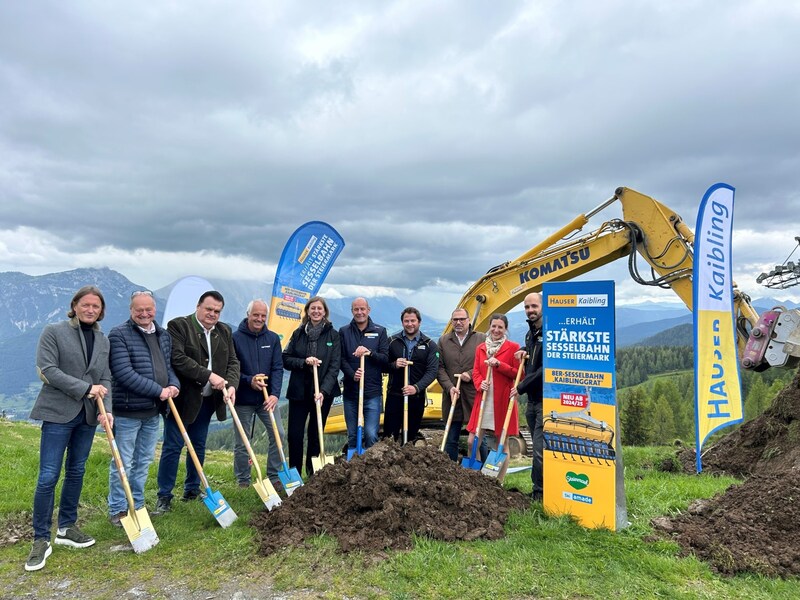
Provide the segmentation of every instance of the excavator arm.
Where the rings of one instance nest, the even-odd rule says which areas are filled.
[[[458,305],[467,309],[472,316],[473,327],[480,331],[486,331],[491,314],[498,312],[504,313],[519,304],[528,293],[541,290],[543,283],[569,280],[620,258],[627,257],[630,275],[637,283],[672,289],[691,312],[693,305],[692,279],[694,234],[677,213],[654,199],[629,188],[619,187],[613,196],[589,212],[581,215],[516,259],[494,267],[470,287]],[[737,329],[737,344],[742,366],[747,369],[762,370],[771,366],[797,366],[800,353],[800,311],[773,310],[760,319],[747,296],[734,283],[734,307]],[[616,202],[622,205],[623,218],[605,221],[599,228],[587,234],[579,235],[591,218]],[[639,271],[637,259],[640,255],[649,267],[649,275],[646,279]]]

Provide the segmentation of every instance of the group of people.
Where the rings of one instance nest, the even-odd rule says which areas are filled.
[[[488,334],[473,331],[467,311],[460,307],[452,313],[452,330],[435,342],[419,330],[423,318],[417,308],[407,307],[401,313],[402,330],[390,337],[386,328],[371,321],[368,300],[358,297],[351,303],[352,321],[338,330],[331,324],[329,307],[321,296],[312,297],[304,306],[301,322],[283,349],[278,335],[267,328],[268,305],[261,299],[251,301],[235,332],[220,320],[225,298],[213,289],[200,296],[194,313],[170,320],[166,330],[156,322],[156,301],[150,291],[134,291],[130,300],[130,319],[112,328],[107,338],[98,328],[107,308],[102,292],[94,286],[85,286],[74,294],[66,321],[46,326],[38,343],[36,365],[43,384],[29,418],[41,420],[40,465],[33,506],[34,543],[24,568],[29,571],[41,569],[52,552],[51,533],[56,484],[64,470],[55,543],[85,549],[96,541],[75,526],[85,467],[97,425],[113,429],[136,509],[143,508],[145,485],[163,420],[163,442],[157,476],[158,491],[153,516],[170,512],[184,440],[171,406],[178,412],[201,465],[204,461],[207,435],[212,417],[226,421],[228,404],[237,412],[247,436],[257,418],[263,422],[270,439],[266,475],[278,490],[281,460],[269,412],[273,412],[280,437],[287,436],[290,467],[312,474],[312,458],[320,453],[315,407],[319,403],[324,424],[335,398],[342,393],[349,448],[356,448],[359,398],[363,393],[363,449],[368,449],[379,440],[380,413],[384,412],[383,437],[417,439],[426,403],[426,389],[436,378],[443,388],[443,415],[456,408],[446,445],[448,455],[457,461],[459,436],[466,420],[471,437],[479,431],[498,437],[508,405],[518,394],[528,393],[527,417],[534,439],[533,497],[541,500],[541,422],[541,294],[528,294],[524,307],[530,326],[525,349],[507,338],[508,321],[504,315],[492,315]],[[109,521],[117,527],[128,513],[128,503],[113,459],[109,471]],[[244,441],[236,432],[233,470],[240,487],[250,486],[251,466]],[[182,500],[202,498],[199,473],[187,455]],[[285,370],[290,372],[286,395],[289,410],[288,432],[284,433],[278,405]],[[525,378],[515,387],[513,383],[520,361],[525,361]],[[385,407],[382,396],[382,376],[389,374]],[[508,434],[518,433],[515,405]],[[485,394],[483,418],[479,424],[477,407]],[[483,458],[489,450],[485,441],[481,443]],[[404,402],[409,402],[405,424]]]

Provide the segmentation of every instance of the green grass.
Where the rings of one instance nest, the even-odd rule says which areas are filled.
[[[124,533],[106,522],[106,504],[109,452],[104,437],[97,437],[88,466],[80,512],[81,526],[98,540],[97,546],[83,551],[56,547],[43,571],[27,574],[22,566],[30,547],[29,539],[0,548],[0,587],[10,596],[48,597],[66,586],[70,595],[97,598],[115,598],[134,587],[154,597],[170,596],[177,590],[201,591],[209,596],[242,590],[249,596],[270,593],[318,597],[409,598],[800,598],[800,583],[752,576],[720,577],[697,559],[680,557],[679,548],[671,542],[646,540],[653,533],[649,523],[653,517],[679,513],[694,499],[713,496],[733,483],[734,479],[659,473],[654,467],[673,451],[669,448],[629,448],[624,451],[629,527],[621,532],[583,529],[567,518],[548,518],[539,505],[512,516],[506,527],[507,538],[493,542],[445,543],[419,537],[412,552],[391,552],[380,556],[336,553],[336,540],[322,536],[309,541],[308,547],[288,549],[267,558],[256,554],[250,517],[264,508],[254,490],[236,488],[229,453],[215,451],[206,458],[213,489],[220,490],[240,517],[229,529],[220,528],[202,502],[174,502],[173,513],[152,520],[162,542],[144,554],[112,550],[128,542]],[[39,428],[0,421],[3,446],[0,474],[0,523],[6,529],[24,522],[30,530],[30,513],[38,463]],[[505,485],[530,491],[529,472],[508,476]],[[155,499],[155,463],[146,494],[151,509]]]

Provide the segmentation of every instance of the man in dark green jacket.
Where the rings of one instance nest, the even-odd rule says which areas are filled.
[[[214,413],[221,422],[228,418],[222,392],[227,382],[229,396],[235,403],[235,390],[239,383],[240,367],[233,344],[231,328],[218,320],[224,305],[224,297],[218,291],[207,291],[199,299],[195,313],[184,317],[177,317],[169,322],[168,331],[172,338],[172,366],[178,376],[181,393],[174,402],[201,464],[204,462],[206,440],[210,421]],[[170,509],[183,444],[183,439],[173,416],[169,412],[165,417],[164,440],[158,472],[158,500],[154,514],[160,514]],[[192,461],[187,455],[183,500],[201,498],[200,479]]]

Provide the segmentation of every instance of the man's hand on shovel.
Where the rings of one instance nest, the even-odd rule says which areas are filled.
[[[228,382],[225,380],[223,380],[222,392],[225,400],[232,408],[235,404],[235,394],[236,390],[232,386],[228,386]]]
[[[468,378],[468,374],[464,373],[459,374],[453,374],[457,381],[456,385],[450,388],[450,393],[451,405],[455,405],[457,401],[460,396],[460,386],[461,382]]]
[[[102,403],[105,395],[109,391],[106,387],[100,384],[93,384],[87,396],[92,399],[97,403],[98,401]],[[109,430],[113,429],[113,415],[109,413],[105,412],[97,415],[98,422],[103,428],[105,431],[107,426]]]

